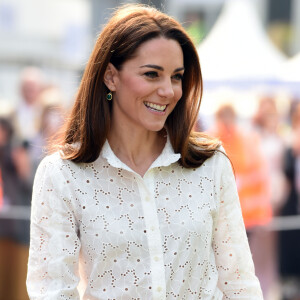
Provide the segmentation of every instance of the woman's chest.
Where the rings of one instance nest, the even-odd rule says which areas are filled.
[[[108,245],[112,248],[125,250],[129,245],[142,248],[149,244],[149,239],[155,239],[161,242],[166,251],[179,243],[190,243],[194,240],[199,240],[206,244],[210,238],[212,232],[213,220],[215,213],[214,186],[212,181],[204,178],[196,180],[192,180],[188,178],[162,178],[158,176],[145,181],[121,180],[108,181],[96,187],[78,191],[75,196],[80,204],[82,213],[79,222],[80,238],[91,244],[98,245],[94,249]]]

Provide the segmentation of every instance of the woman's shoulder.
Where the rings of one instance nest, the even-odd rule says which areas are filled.
[[[74,174],[80,174],[78,173],[85,172],[85,173],[92,172],[92,173],[97,169],[102,168],[103,164],[103,160],[101,156],[100,156],[93,162],[77,162],[73,161],[70,159],[65,157],[63,152],[61,151],[56,151],[44,157],[40,163],[38,169],[44,169],[56,171],[60,173],[69,174],[73,174],[72,176],[74,177]]]
[[[56,152],[49,154],[42,159],[38,167],[37,172],[41,172],[43,170],[48,170],[48,171],[52,170],[52,171],[65,169],[66,168],[71,170],[75,170],[78,167],[77,164],[68,159],[64,159],[62,154],[60,151],[56,151]]]
[[[66,160],[63,159],[61,154],[60,151],[57,151],[55,152],[47,155],[41,160],[40,165],[41,166],[48,166],[57,165],[61,165],[66,163]]]
[[[212,164],[213,163],[220,166],[220,164],[231,164],[229,157],[228,157],[224,148],[221,143],[215,150],[215,151],[211,158],[207,159],[210,160]]]
[[[206,159],[203,163],[199,168],[201,169],[203,166],[204,170],[206,168],[212,169],[215,173],[221,173],[229,171],[231,172],[232,171],[232,167],[231,162],[228,156],[227,155],[225,150],[221,143],[220,144],[220,145],[215,148],[212,155]],[[208,141],[204,141],[205,144]],[[205,148],[204,146],[204,150],[205,152]]]

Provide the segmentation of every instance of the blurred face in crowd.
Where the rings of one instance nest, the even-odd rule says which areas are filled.
[[[181,47],[177,41],[160,37],[146,41],[138,48],[133,58],[126,61],[118,71],[112,64],[107,68],[111,71],[106,73],[112,76],[113,86],[108,86],[114,93],[112,117],[120,124],[129,124],[138,128],[143,128],[150,131],[158,131],[162,129],[166,120],[178,102],[182,95],[182,80],[184,69],[183,53]]]
[[[38,96],[42,89],[42,76],[40,72],[36,69],[35,68],[32,68],[25,70],[23,74],[22,73],[21,86],[21,91],[23,99],[29,104],[33,104],[37,99]]]
[[[219,122],[228,129],[232,129],[235,125],[236,121],[236,114],[234,108],[230,105],[224,105],[220,107],[216,114],[217,121]]]
[[[279,119],[275,101],[271,98],[264,98],[260,100],[258,111],[258,115],[261,120],[259,121],[261,122],[263,127],[269,131],[273,131],[277,129]]]

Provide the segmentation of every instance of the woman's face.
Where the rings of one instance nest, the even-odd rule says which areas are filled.
[[[182,95],[182,79],[184,71],[184,66],[183,53],[181,47],[177,41],[160,37],[147,41],[140,46],[137,50],[134,57],[124,63],[119,71],[114,68],[113,80],[114,84],[112,89],[114,93],[112,114],[113,120],[123,127],[129,125],[129,128],[142,128],[151,131],[158,131],[162,129],[168,116],[174,108]]]

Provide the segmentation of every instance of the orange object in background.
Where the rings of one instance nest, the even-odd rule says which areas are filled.
[[[259,138],[257,134],[249,130],[244,130],[239,128],[235,121],[235,112],[231,106],[227,105],[220,108],[216,116],[216,124],[211,133],[221,140],[224,148],[233,165],[234,169],[244,222],[247,229],[259,225],[267,224],[271,220],[272,216],[270,181],[268,176],[265,162],[262,155]]]

